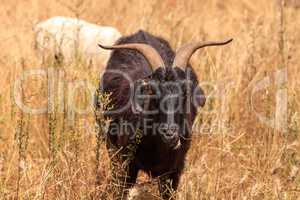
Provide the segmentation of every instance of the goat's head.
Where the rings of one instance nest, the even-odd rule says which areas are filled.
[[[199,106],[204,106],[205,100],[203,90],[198,85],[197,79],[188,64],[191,57],[196,50],[208,46],[224,45],[230,43],[232,39],[222,42],[192,43],[182,46],[176,53],[172,66],[166,66],[163,60],[157,51],[151,46],[146,44],[136,43],[124,44],[112,46],[106,46],[98,45],[102,48],[107,49],[131,49],[139,51],[146,59],[149,63],[152,69],[152,73],[148,77],[143,77],[135,83],[135,89],[133,97],[133,105],[135,111],[146,116],[154,115],[157,130],[156,133],[158,133],[163,142],[169,147],[175,149],[179,148],[181,143],[179,133],[184,131],[181,130],[186,114]]]

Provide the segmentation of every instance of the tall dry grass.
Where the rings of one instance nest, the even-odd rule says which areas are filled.
[[[17,0],[2,0],[0,8],[0,48],[0,86],[0,199],[94,199],[104,193],[109,178],[109,161],[104,147],[94,129],[94,114],[81,115],[73,112],[68,106],[68,99],[61,100],[66,103],[61,107],[57,107],[58,96],[66,96],[72,88],[72,83],[77,80],[87,81],[96,85],[99,73],[91,72],[87,66],[75,63],[70,66],[39,66],[33,48],[33,36],[32,28],[36,22],[58,15],[77,17],[99,24],[115,26],[124,34],[129,34],[139,29],[144,29],[167,39],[174,49],[187,42],[231,37],[235,39],[232,45],[220,48],[210,48],[196,54],[191,61],[205,90],[206,94],[210,96],[204,109],[200,111],[197,122],[203,124],[199,130],[196,122],[192,147],[189,152],[184,173],[180,185],[178,195],[180,200],[236,199],[293,200],[300,200],[299,151],[300,109],[299,74],[300,18],[297,1],[258,1],[234,0],[220,1],[180,0],[150,1],[126,0],[122,1],[110,0],[63,1]],[[13,99],[13,85],[23,71],[40,67],[58,69],[60,73],[47,77],[32,77],[22,83],[21,95],[27,105],[36,107],[47,106],[53,112],[37,115],[30,115],[22,112]],[[138,185],[141,191],[157,193],[155,185],[142,173]],[[286,114],[287,122],[286,131],[282,131],[280,124],[284,123],[285,116],[276,111],[286,109],[279,106],[278,101],[284,104],[284,99],[276,98],[279,92],[288,93]],[[78,90],[74,98],[78,106],[84,108],[88,103],[88,91]],[[252,94],[259,82],[268,76],[271,87]],[[48,104],[48,92],[47,85],[53,82],[55,102],[53,106]],[[276,117],[272,127],[258,119],[257,113],[270,119]],[[284,70],[280,77],[287,75],[286,81],[280,81],[279,70]],[[143,193],[141,199],[147,195]]]

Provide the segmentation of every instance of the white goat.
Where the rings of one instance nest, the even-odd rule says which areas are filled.
[[[44,64],[47,58],[68,64],[79,58],[87,64],[97,65],[97,67],[105,65],[109,57],[109,52],[98,47],[98,43],[109,45],[113,45],[117,39],[121,37],[121,35],[119,31],[113,27],[101,26],[89,23],[85,21],[74,18],[60,17],[54,17],[39,23],[34,27],[35,37],[35,48],[40,61]]]

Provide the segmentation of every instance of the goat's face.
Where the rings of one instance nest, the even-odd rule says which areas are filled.
[[[190,112],[190,107],[192,106],[196,107],[199,105],[203,106],[205,100],[203,92],[201,88],[194,86],[197,85],[197,80],[189,77],[188,71],[186,72],[179,68],[165,67],[167,68],[159,68],[155,70],[151,76],[138,82],[135,93],[134,104],[138,108],[137,111],[146,115],[156,115],[154,125],[155,131],[166,145],[171,148],[176,149],[180,147],[181,142],[180,137],[183,131],[182,129],[185,117],[184,116]],[[192,101],[196,99],[202,100],[199,102]],[[194,94],[198,95],[197,98],[193,98]],[[196,94],[193,90],[197,89]]]
[[[158,97],[159,101],[158,108],[159,112],[157,132],[165,143],[171,148],[175,149],[179,148],[181,143],[180,138],[179,130],[182,123],[183,115],[185,111],[184,106],[186,101],[186,97],[185,78],[183,70],[176,68],[168,68],[163,69],[161,68],[155,71],[153,75],[153,78],[158,85]]]

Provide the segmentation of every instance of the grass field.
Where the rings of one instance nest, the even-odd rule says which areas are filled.
[[[192,146],[188,154],[185,171],[182,177],[178,193],[178,200],[300,200],[300,153],[299,135],[300,131],[300,28],[299,0],[286,0],[284,5],[279,1],[213,0],[209,1],[199,0],[180,1],[176,0],[153,1],[143,0],[84,0],[51,0],[47,1],[35,0],[2,0],[0,7],[0,76],[0,199],[93,199],[104,191],[109,178],[109,160],[103,142],[97,141],[93,111],[86,114],[73,113],[66,103],[63,107],[47,104],[47,77],[33,77],[22,82],[20,93],[24,103],[32,107],[53,106],[52,112],[45,114],[29,114],[21,111],[14,99],[14,85],[24,71],[31,69],[44,68],[54,66],[39,66],[34,50],[34,34],[32,30],[35,23],[53,16],[63,16],[78,17],[96,24],[114,26],[125,35],[143,29],[167,39],[174,49],[189,41],[218,40],[231,37],[235,39],[231,45],[220,48],[208,48],[195,54],[191,60],[206,94],[210,96],[204,109],[200,110],[197,121],[203,121],[200,125],[196,121]],[[61,86],[66,95],[74,81],[82,80],[97,85],[99,71],[92,71],[86,66],[75,63],[69,66],[60,66],[59,70],[65,73],[54,76],[54,82],[64,79],[62,86],[55,85],[55,103]],[[143,191],[143,199],[155,199],[156,191],[155,180],[152,181],[142,173],[138,181],[138,190]],[[89,92],[79,89],[74,97],[77,107],[84,108],[89,104]],[[265,88],[258,90],[264,82]],[[152,190],[155,194],[149,197]]]

